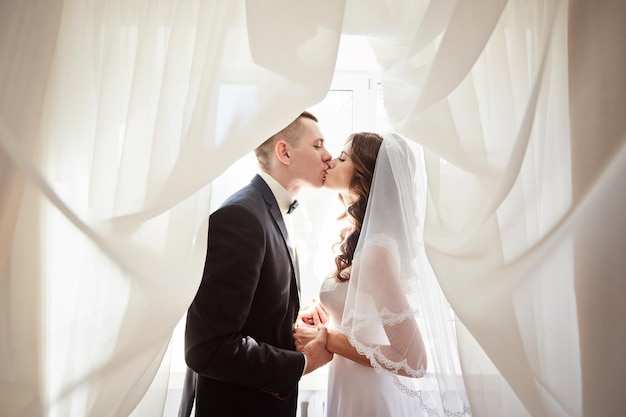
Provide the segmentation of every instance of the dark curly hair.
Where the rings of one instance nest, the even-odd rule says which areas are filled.
[[[353,221],[351,225],[343,229],[340,233],[340,241],[333,246],[339,248],[339,253],[335,258],[336,271],[335,276],[339,281],[349,281],[349,274],[345,271],[351,267],[355,251],[360,234],[364,218],[371,186],[377,157],[383,139],[379,134],[368,132],[359,132],[349,136],[345,143],[351,142],[350,157],[354,166],[354,170],[350,185],[350,191],[356,195],[356,201],[350,205],[340,218],[350,217]]]

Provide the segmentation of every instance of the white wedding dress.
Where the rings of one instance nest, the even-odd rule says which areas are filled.
[[[416,173],[416,157],[405,140],[394,134],[384,136],[377,158],[366,210],[352,261],[349,282],[339,282],[332,275],[321,283],[319,299],[331,314],[328,327],[340,330],[357,349],[368,357],[374,367],[365,366],[335,354],[329,365],[326,417],[416,417],[471,416],[461,375],[454,370],[458,367],[450,357],[441,356],[437,344],[448,340],[454,332],[449,326],[448,312],[441,308],[438,283],[429,267],[423,244],[422,212],[425,196]],[[420,310],[428,313],[421,318]],[[412,379],[401,375],[413,375]]]
[[[394,380],[388,375],[378,372],[373,368],[362,365],[335,354],[329,365],[329,373],[326,410],[326,417],[389,417],[422,416],[419,406],[419,400],[403,392],[394,384]],[[329,327],[338,328],[342,318],[344,305],[348,289],[348,282],[340,282],[333,277],[329,277],[322,283],[320,291],[320,300],[325,306],[331,315]]]

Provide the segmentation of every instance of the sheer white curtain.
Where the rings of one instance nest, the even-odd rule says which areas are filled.
[[[427,253],[444,291],[461,322],[459,338],[464,375],[475,415],[513,416],[581,415],[580,397],[572,394],[581,392],[580,360],[574,292],[572,244],[566,238],[550,245],[545,241],[571,205],[571,177],[567,83],[567,4],[563,2],[510,2],[492,1],[477,13],[472,2],[430,2],[413,39],[399,38],[392,54],[386,42],[374,41],[384,70],[385,97],[391,122],[399,132],[425,145],[429,191],[426,231]]]
[[[425,148],[429,192],[425,240],[433,270],[458,319],[456,328],[463,375],[474,416],[621,416],[626,408],[626,364],[623,353],[626,337],[624,294],[626,198],[621,180],[626,176],[625,132],[626,6],[622,1],[442,1],[388,0],[264,1],[2,1],[0,3],[0,409],[3,416],[160,416],[167,376],[167,350],[170,334],[192,298],[201,275],[211,180],[302,110],[320,101],[329,89],[341,33],[368,36],[380,65],[387,114],[394,129]]]
[[[159,416],[165,396],[167,363],[159,373],[172,330],[195,294],[203,266],[211,179],[306,108],[323,98],[331,82],[344,7],[336,1],[281,7],[282,13],[271,13],[281,2],[259,9],[260,4],[240,1],[84,1],[53,2],[3,2],[0,15],[2,32],[2,122],[2,278],[1,393],[2,415],[97,416],[129,416],[153,382],[149,398],[135,411],[136,415]]]

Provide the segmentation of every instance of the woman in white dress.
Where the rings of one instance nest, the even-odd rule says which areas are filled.
[[[346,210],[343,217],[349,224],[340,234],[334,274],[323,281],[320,292],[320,304],[304,309],[293,333],[298,350],[315,336],[317,323],[325,323],[328,329],[327,349],[335,356],[330,363],[326,410],[328,417],[357,417],[378,416],[393,417],[426,415],[414,383],[425,374],[427,366],[426,348],[417,322],[416,292],[418,276],[418,217],[415,187],[415,162],[413,154],[404,140],[396,135],[384,136],[366,132],[350,135],[340,156],[331,160],[324,187],[338,191]]]

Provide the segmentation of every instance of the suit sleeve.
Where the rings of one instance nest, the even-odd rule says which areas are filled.
[[[260,220],[249,210],[240,206],[226,206],[210,216],[207,254],[203,276],[199,289],[188,311],[185,335],[185,359],[190,368],[201,375],[225,382],[257,388],[283,399],[295,389],[305,364],[303,355],[292,350],[279,348],[245,335],[243,331],[250,313],[266,252],[265,232]]]

